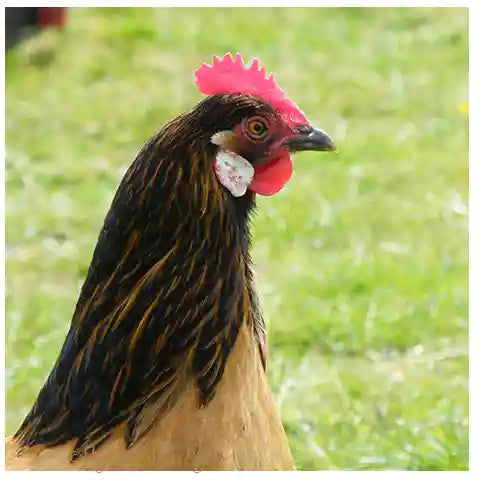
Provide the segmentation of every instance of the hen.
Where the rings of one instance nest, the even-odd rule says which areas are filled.
[[[254,208],[256,195],[271,195],[281,190],[292,174],[291,153],[301,150],[334,150],[333,142],[326,132],[313,128],[303,113],[255,60],[247,68],[240,57],[227,54],[222,59],[215,57],[212,66],[204,64],[196,71],[198,89],[208,96],[193,109],[168,123],[144,146],[124,176],[105,219],[65,342],[55,365],[19,430],[6,443],[7,469],[60,470],[223,470],[294,469],[286,437],[266,378],[267,346],[265,327],[255,289],[251,259],[249,219]]]

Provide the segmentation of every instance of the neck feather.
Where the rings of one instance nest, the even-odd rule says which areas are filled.
[[[249,215],[255,204],[252,192],[236,200],[218,183],[213,171],[213,147],[196,138],[185,139],[182,126],[173,121],[148,142],[127,172],[116,194],[101,230],[86,279],[82,287],[70,328],[58,359],[35,403],[16,435],[22,446],[39,444],[54,445],[77,439],[72,459],[98,447],[118,424],[125,424],[125,441],[129,447],[162,415],[169,411],[187,384],[195,383],[199,406],[207,406],[214,395],[240,328],[245,324],[250,327],[263,352],[263,322],[254,290],[249,255]]]

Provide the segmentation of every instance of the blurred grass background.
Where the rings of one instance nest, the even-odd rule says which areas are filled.
[[[254,257],[265,315],[269,325],[271,381],[298,469],[468,469],[468,255],[467,251],[468,155],[468,13],[466,9],[372,8],[266,9],[110,9],[71,9],[66,31],[44,31],[8,52],[6,79],[7,261],[6,362],[7,402],[6,431],[12,434],[32,404],[59,351],[106,212],[122,174],[142,145],[161,125],[192,106],[201,98],[193,83],[193,71],[214,54],[240,51],[247,59],[257,55],[312,121],[332,134],[341,152],[337,155],[298,154],[293,178],[280,195],[260,199],[254,230]]]

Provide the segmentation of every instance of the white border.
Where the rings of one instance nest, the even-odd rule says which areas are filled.
[[[474,0],[465,1],[455,0],[431,0],[423,1],[405,0],[401,1],[387,0],[372,0],[366,1],[356,0],[344,2],[321,0],[299,0],[293,3],[291,0],[266,0],[251,1],[240,0],[234,1],[208,0],[148,1],[139,1],[134,3],[130,0],[104,1],[106,0],[96,2],[91,0],[75,1],[50,1],[46,2],[34,1],[10,1],[5,2],[5,6],[24,6],[26,7],[37,6],[42,3],[46,3],[50,6],[87,7],[202,7],[466,7],[475,3]]]
[[[470,471],[480,473],[480,409],[480,378],[479,374],[480,358],[480,287],[480,190],[478,189],[480,177],[479,155],[480,147],[480,97],[478,89],[475,85],[480,85],[480,59],[478,55],[480,42],[478,26],[480,26],[480,3],[470,6],[469,33],[469,116],[470,126],[469,141],[470,165],[469,176],[470,180],[469,197],[469,260],[470,264],[469,287],[469,323],[470,395]]]
[[[249,480],[275,478],[289,479],[288,478],[343,480],[374,480],[386,479],[391,480],[400,480],[408,476],[409,479],[436,480],[466,479],[472,475],[468,472],[436,472],[426,471],[422,472],[392,471],[365,471],[359,472],[347,471],[289,472],[211,472],[158,472],[134,472],[134,479],[154,479],[183,480],[189,478],[199,478],[203,480],[216,479],[236,479]],[[104,472],[60,472],[6,472],[6,478],[25,479],[47,478],[51,480],[65,480],[65,477],[80,479],[95,478],[120,480],[125,479],[132,480],[132,472],[111,472]]]

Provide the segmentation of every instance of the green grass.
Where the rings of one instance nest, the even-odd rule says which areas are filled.
[[[468,469],[468,253],[467,249],[468,159],[468,38],[466,9],[336,9],[74,9],[65,32],[46,31],[9,52],[6,77],[7,261],[6,369],[7,377],[7,433],[13,432],[31,405],[62,344],[102,221],[122,174],[146,139],[166,122],[201,100],[193,82],[193,70],[213,55],[238,50],[246,57],[258,56],[310,118],[334,137],[340,151],[337,155],[298,154],[293,179],[279,195],[260,199],[254,230],[254,255],[265,316],[269,325],[271,379],[298,469]]]

